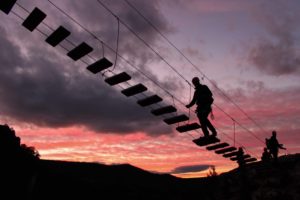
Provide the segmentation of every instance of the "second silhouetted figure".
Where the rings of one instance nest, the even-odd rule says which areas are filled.
[[[192,80],[193,85],[195,86],[195,90],[193,98],[189,104],[185,107],[189,108],[195,104],[197,105],[196,112],[198,118],[201,126],[202,131],[205,137],[209,137],[209,133],[208,129],[210,130],[213,136],[216,136],[217,134],[216,130],[209,120],[208,117],[212,110],[211,106],[214,100],[212,96],[212,93],[209,88],[205,85],[201,84],[199,78],[195,76]]]
[[[272,156],[274,161],[277,162],[278,157],[279,149],[283,149],[286,150],[285,146],[284,148],[283,145],[284,144],[279,144],[279,143],[276,136],[277,136],[277,132],[276,131],[272,131],[272,137],[271,135],[270,139],[266,139],[266,143],[267,147],[268,148],[270,153]]]

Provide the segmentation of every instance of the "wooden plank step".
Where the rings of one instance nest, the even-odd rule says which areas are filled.
[[[142,84],[139,83],[139,84],[132,86],[121,91],[125,96],[129,97],[143,92],[147,90],[147,87],[146,87]]]
[[[169,113],[176,112],[177,110],[175,107],[170,105],[171,106],[167,106],[163,107],[153,110],[151,110],[151,113],[156,116],[157,116]]]
[[[88,66],[87,69],[88,70],[94,74],[96,74],[112,66],[113,65],[109,60],[104,57],[100,59],[94,63]]]
[[[217,150],[214,152],[218,154],[223,154],[229,152],[237,150],[237,148],[235,147],[228,147],[223,149]]]
[[[184,114],[180,115],[179,115],[172,117],[164,119],[163,121],[169,125],[185,121],[189,120],[189,117]]]
[[[229,146],[229,144],[227,143],[218,143],[220,144],[216,144],[211,146],[206,147],[206,149],[210,151],[210,150],[214,150],[222,148]]]
[[[93,48],[84,42],[82,42],[82,43],[73,49],[69,52],[66,54],[75,61],[76,61],[83,57],[89,53],[93,51]]]
[[[199,146],[204,146],[220,142],[220,139],[216,138],[218,137],[213,136],[210,136],[206,137],[201,137],[197,139],[193,140],[194,143]]]
[[[54,47],[56,46],[69,36],[71,34],[70,31],[69,31],[65,28],[63,26],[59,26],[52,34],[47,37],[45,41],[49,44]]]
[[[243,154],[243,159],[250,158],[251,158],[251,156],[247,154],[245,154],[244,156]],[[231,157],[230,160],[235,161],[237,161],[238,157],[237,159],[237,156],[233,156],[235,157]]]
[[[235,156],[238,154],[238,151],[233,151],[235,152],[232,152],[224,154],[223,153],[223,157],[228,158]]]
[[[181,133],[184,132],[195,130],[201,128],[201,126],[197,123],[193,123],[191,124],[187,124],[180,126],[177,127],[176,130]]]
[[[105,81],[106,83],[112,86],[116,85],[120,83],[125,82],[131,79],[131,76],[126,73],[127,72],[124,72],[117,74],[113,76],[106,78]]]
[[[0,11],[1,9],[4,13],[9,14],[9,13],[13,7],[17,0],[1,0],[0,7]]]
[[[22,24],[22,25],[30,31],[32,32],[46,17],[46,14],[36,7],[34,9],[24,21]]]
[[[154,95],[147,97],[143,99],[137,101],[138,104],[143,107],[151,105],[162,101],[162,98],[157,95]]]

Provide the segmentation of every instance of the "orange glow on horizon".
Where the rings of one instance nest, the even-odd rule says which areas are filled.
[[[96,133],[81,127],[73,127],[56,129],[44,128],[36,128],[23,129],[16,128],[17,135],[21,137],[21,142],[34,147],[39,151],[42,159],[82,162],[96,162],[104,164],[120,164],[127,163],[150,172],[163,173],[169,173],[177,167],[188,165],[198,165],[200,164],[215,165],[218,173],[222,173],[235,168],[235,164],[215,154],[197,146],[192,143],[191,139],[181,134],[176,134],[171,137],[167,136],[150,137],[143,133],[139,133],[123,135]],[[177,174],[172,175],[183,178],[204,177],[208,174],[208,170],[198,172]]]

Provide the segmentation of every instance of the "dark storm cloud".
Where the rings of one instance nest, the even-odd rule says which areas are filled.
[[[150,114],[148,109],[141,108],[134,102],[133,98],[126,98],[119,92],[96,79],[87,72],[81,70],[71,61],[64,58],[58,58],[45,47],[42,40],[29,42],[34,45],[21,44],[30,55],[26,55],[20,47],[20,40],[16,39],[19,36],[34,33],[26,32],[14,33],[16,38],[14,40],[0,24],[0,41],[1,45],[0,50],[0,109],[1,115],[7,116],[18,120],[24,122],[32,123],[40,126],[61,127],[75,125],[81,125],[96,131],[118,133],[129,133],[137,131],[143,131],[151,135],[166,134],[171,132],[170,127],[163,124],[158,123],[159,119],[155,118]],[[148,14],[158,21],[159,26],[167,26],[166,22],[156,18],[161,14],[155,9],[154,0],[153,5],[149,2],[138,5],[144,6]],[[75,7],[89,9],[100,12],[95,6],[86,7],[88,4],[79,5],[78,2],[67,6],[71,11]],[[116,30],[109,29],[109,20],[101,25],[101,30],[99,34],[106,32],[106,35]],[[93,16],[94,21],[84,18],[80,18],[85,26],[91,26],[100,19]],[[146,29],[142,34],[152,42],[156,42],[154,32],[149,33]],[[144,47],[138,47],[141,49],[134,49],[143,55]],[[124,36],[130,39],[122,38],[123,41],[130,42],[131,36]],[[130,10],[123,11],[125,16],[129,15]],[[139,22],[131,21],[132,26]],[[84,12],[79,12],[80,15],[85,16]],[[145,55],[143,62],[148,61]],[[129,20],[137,20],[128,16]],[[116,4],[119,2],[115,1],[112,3]]]
[[[161,32],[166,34],[174,32],[174,28],[170,26],[158,8],[159,4],[158,0],[150,1],[128,0],[129,4],[124,1],[106,1],[101,0],[102,3],[115,14],[119,17],[120,21],[119,46],[119,54],[128,59],[134,66],[139,68],[144,73],[152,80],[158,83],[167,90],[175,91],[179,88],[182,88],[182,84],[172,78],[161,80],[158,79],[152,69],[154,65],[160,63],[161,59],[130,31],[126,26],[127,26],[154,49],[160,53],[159,48],[159,34],[133,9],[137,9],[144,16]],[[93,30],[95,34],[105,39],[103,40],[115,50],[117,46],[116,42],[118,30],[116,18],[109,13],[98,1],[92,1],[84,4],[84,5],[78,2],[66,5],[66,9],[81,21],[85,21],[85,26],[90,27],[90,30]],[[138,72],[133,70],[133,75],[137,80],[145,82],[152,86],[156,86],[153,82],[148,80]],[[118,61],[122,67],[124,63],[119,57]],[[106,49],[106,53],[112,53]],[[110,56],[114,59],[114,54]]]
[[[168,32],[172,31],[172,28],[168,26],[168,24],[165,19],[161,12],[158,9],[158,5],[159,1],[156,0],[152,1],[129,0],[127,1],[136,8],[141,13],[159,30],[163,32]],[[138,15],[131,9],[121,9],[121,14],[131,27],[134,27],[136,31],[137,32],[143,35],[148,41],[152,41],[156,40],[156,36],[157,34],[155,30],[150,26],[146,26],[147,23]]]
[[[193,165],[189,166],[181,166],[174,169],[169,173],[176,174],[186,173],[197,172],[204,171],[210,168],[213,165]]]
[[[142,43],[128,28],[128,27],[137,34],[151,46],[155,46],[159,34],[133,9],[124,1],[112,0],[114,1],[103,0],[99,1],[95,0],[96,1],[88,1],[84,3],[77,1],[67,4],[59,1],[58,4],[66,9],[73,16],[81,22],[98,36],[104,40],[109,45],[116,50],[116,42],[118,30],[117,16],[120,20],[119,39],[119,51],[123,56],[126,55],[134,59],[137,65],[142,64],[144,65],[155,60],[159,60],[157,56]],[[173,28],[169,26],[166,20],[158,8],[159,0],[150,1],[128,0],[128,2],[141,12],[143,15],[163,33],[168,33],[172,32]],[[106,7],[113,12],[116,17],[110,14]],[[105,7],[102,6],[101,3],[103,3]]]
[[[296,2],[289,4],[280,1],[276,1],[276,3],[267,3],[261,6],[258,13],[256,11],[256,17],[261,24],[262,22],[267,32],[270,36],[267,38],[260,38],[251,49],[249,55],[249,61],[258,69],[263,72],[267,74],[274,75],[284,75],[296,73],[300,73],[300,53],[297,49],[297,41],[299,43],[299,38],[296,37],[296,32],[300,24],[299,21],[299,10],[294,9],[300,4]],[[293,8],[294,3],[297,5]]]

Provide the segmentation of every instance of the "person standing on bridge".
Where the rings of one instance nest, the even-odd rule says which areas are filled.
[[[213,136],[217,136],[217,132],[214,126],[213,126],[208,118],[208,116],[212,111],[212,110],[211,106],[214,100],[213,97],[211,90],[205,85],[201,84],[199,78],[195,76],[192,80],[192,82],[195,88],[195,92],[194,93],[193,98],[189,104],[185,107],[189,108],[196,104],[197,105],[196,112],[198,118],[201,126],[202,131],[205,137],[209,137],[209,133],[208,129],[210,130]]]
[[[272,131],[272,137],[271,135],[270,139],[266,139],[266,143],[268,150],[269,148],[270,154],[271,154],[274,161],[275,162],[277,162],[278,157],[279,149],[283,149],[286,150],[285,146],[284,148],[283,145],[284,144],[280,144],[277,139],[277,133],[274,129],[274,131]]]

